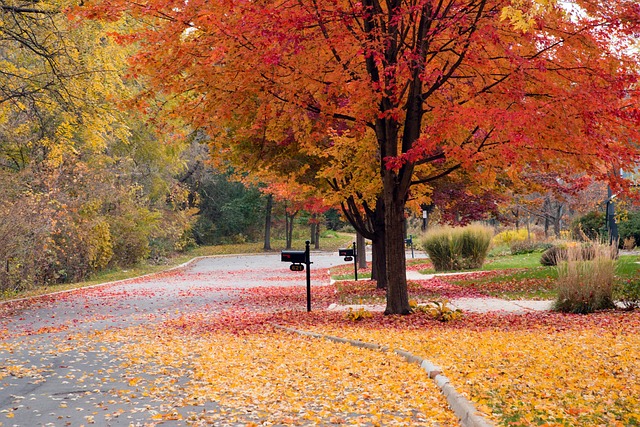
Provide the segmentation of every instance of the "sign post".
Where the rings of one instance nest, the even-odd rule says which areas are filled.
[[[310,258],[310,241],[305,241],[305,251],[300,251],[286,250],[281,252],[281,262],[291,262],[290,270],[295,271],[304,271],[304,265],[307,265],[306,272],[306,276],[307,286],[306,290],[307,298],[307,311],[311,312],[311,288],[310,265],[311,265]]]
[[[311,262],[310,261],[310,241],[306,241],[305,244],[306,263],[307,267],[306,272],[306,284],[307,308],[307,312],[311,312],[311,287],[310,266]]]
[[[411,248],[411,250],[412,258],[416,257],[414,255],[413,239],[413,237],[411,234],[408,239],[407,237],[405,240],[405,245],[410,246]]]
[[[357,282],[358,278],[357,267],[357,249],[356,242],[353,242],[353,248],[351,249],[347,248],[343,248],[339,249],[339,256],[343,256],[345,261],[354,261],[354,273],[355,279]]]

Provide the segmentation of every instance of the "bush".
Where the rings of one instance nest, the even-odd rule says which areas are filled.
[[[420,247],[428,254],[433,264],[436,271],[455,270],[478,268],[483,264],[488,252],[491,243],[492,233],[492,228],[477,225],[473,225],[462,228],[457,228],[445,227],[433,229],[424,236],[419,243]]]
[[[371,318],[373,317],[372,313],[365,309],[361,307],[356,310],[354,310],[351,308],[347,309],[349,310],[345,313],[345,317],[347,320],[354,321],[358,321],[366,319]]]
[[[510,246],[517,242],[522,242],[528,240],[529,236],[526,229],[520,229],[518,230],[506,230],[495,235],[493,239],[494,244],[499,245],[504,244]]]
[[[566,250],[566,259],[558,263],[558,275],[557,284],[558,294],[554,307],[557,311],[584,314],[603,309],[615,308],[613,297],[617,250],[615,246],[592,244],[586,247],[581,245],[568,246]]]
[[[640,308],[640,275],[636,274],[633,278],[627,279],[616,287],[615,293],[616,299],[620,301],[623,306],[626,310],[631,310]]]
[[[544,266],[556,266],[559,261],[567,260],[567,252],[566,247],[558,246],[552,246],[543,252],[541,256],[540,263]]]
[[[428,315],[432,318],[441,322],[455,321],[463,317],[463,312],[459,309],[453,309],[448,306],[449,302],[446,298],[442,300],[435,300],[431,301],[426,305],[419,305],[410,301],[410,304],[413,311],[426,313]]]
[[[633,238],[636,244],[640,241],[640,211],[638,212],[630,212],[626,221],[620,222],[618,226],[620,243],[628,239]]]
[[[634,237],[630,236],[623,239],[622,248],[625,250],[633,250],[636,246],[636,241]]]
[[[568,257],[568,248],[574,248],[582,252],[582,258],[585,260],[592,260],[596,255],[599,244],[592,242],[587,242],[580,244],[571,241],[570,243],[552,246],[545,250],[541,256],[540,263],[545,266],[556,266],[562,261],[567,261]],[[616,259],[617,257],[617,250],[616,252]]]
[[[574,220],[571,226],[571,231],[574,239],[581,240],[595,241],[599,239],[603,229],[606,229],[605,218],[605,214],[598,212],[590,212],[585,215]]]
[[[528,241],[518,241],[511,244],[510,251],[512,255],[524,254],[538,252],[546,250],[553,246],[549,243],[547,243]]]

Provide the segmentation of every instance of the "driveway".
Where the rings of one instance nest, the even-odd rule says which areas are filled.
[[[75,426],[88,425],[111,426],[134,426],[155,425],[154,416],[170,403],[152,399],[136,391],[135,382],[144,372],[135,373],[115,356],[119,343],[108,342],[87,344],[86,337],[107,328],[122,328],[148,323],[154,323],[200,311],[210,313],[223,310],[237,299],[239,293],[251,287],[306,286],[306,272],[291,272],[287,263],[281,262],[279,254],[223,256],[197,259],[185,267],[156,275],[37,298],[0,304],[0,380],[0,426]],[[336,254],[312,252],[312,286],[328,285],[330,280],[326,268],[345,262]],[[209,402],[203,407],[182,406],[181,411],[216,411],[216,402]],[[177,385],[187,380],[185,373],[175,372],[170,375]],[[175,421],[164,419],[163,425],[186,425],[181,414]]]

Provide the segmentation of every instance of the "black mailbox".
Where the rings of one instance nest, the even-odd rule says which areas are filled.
[[[353,257],[354,255],[354,249],[341,248],[340,250],[339,248],[339,256],[349,257]]]
[[[287,251],[281,251],[281,262],[288,262],[300,264],[307,262],[306,253],[305,251],[294,251],[291,250]]]

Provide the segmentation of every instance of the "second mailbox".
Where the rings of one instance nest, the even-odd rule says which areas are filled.
[[[349,256],[353,257],[354,255],[354,249],[342,248],[340,249],[339,250],[339,256]]]
[[[289,250],[287,251],[281,251],[281,262],[302,263],[307,263],[306,255],[306,251],[297,251]]]

